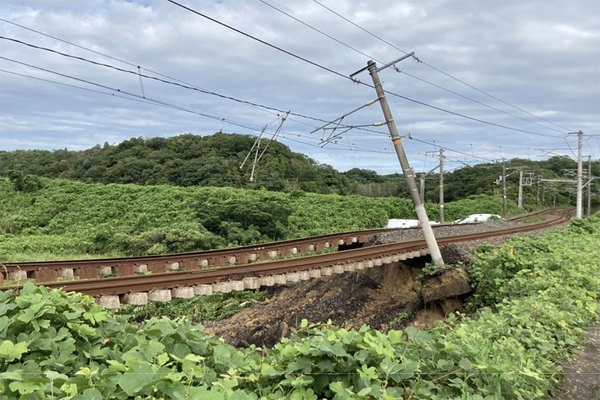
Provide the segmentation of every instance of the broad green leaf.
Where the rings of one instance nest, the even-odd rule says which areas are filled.
[[[4,340],[0,346],[0,357],[4,357],[6,362],[11,362],[16,359],[20,359],[22,355],[28,351],[27,344],[23,342],[19,342],[15,344],[8,340]]]

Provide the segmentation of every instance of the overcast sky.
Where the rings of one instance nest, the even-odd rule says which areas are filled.
[[[346,78],[373,59],[381,66],[413,51],[420,61],[410,57],[379,73],[400,135],[412,134],[403,141],[410,162],[416,170],[429,170],[438,164],[432,152],[444,147],[449,169],[500,159],[518,157],[540,160],[558,154],[576,157],[577,137],[567,133],[581,130],[588,135],[600,135],[600,0],[413,1],[284,0],[179,0],[181,4],[297,56],[284,53],[165,0],[1,0],[0,7],[0,76],[0,150],[68,148],[79,151],[106,142],[115,144],[132,137],[168,137],[186,133],[206,135],[219,131],[255,135],[268,123],[264,136],[269,138],[277,128],[284,111],[291,111],[278,140],[292,148],[341,171],[359,167],[389,174],[401,170],[385,127],[367,126],[384,120],[378,102],[344,118],[342,126],[366,126],[349,130],[341,126],[335,132],[339,137],[323,146],[332,130],[311,131],[377,98],[373,88]],[[600,136],[585,137],[583,154],[600,157]],[[30,44],[125,70],[121,71],[26,45]],[[373,84],[367,71],[356,76],[362,83]],[[236,101],[205,92],[212,92],[242,101]]]

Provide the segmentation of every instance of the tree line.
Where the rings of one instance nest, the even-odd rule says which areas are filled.
[[[248,188],[287,192],[299,191],[326,194],[356,194],[371,197],[410,197],[402,174],[380,175],[372,170],[356,168],[341,173],[327,164],[321,164],[303,154],[292,152],[286,145],[271,141],[257,168],[255,181],[250,181],[251,165],[239,168],[257,137],[219,132],[208,136],[186,134],[168,138],[132,138],[117,145],[103,144],[82,151],[56,150],[20,150],[0,153],[0,176],[11,176],[26,188],[36,184],[28,174],[40,177],[72,179],[90,183],[133,183],[143,185],[159,185]],[[471,195],[484,194],[490,195],[499,194],[501,187],[494,182],[502,173],[501,163],[487,163],[473,166],[467,166],[445,173],[445,201],[455,201]],[[551,179],[569,177],[568,171],[576,168],[576,162],[567,157],[556,156],[544,161],[517,159],[507,161],[507,168],[523,167],[528,171]],[[574,204],[574,196],[568,193],[569,186],[554,185],[558,193],[541,193],[559,205]],[[437,202],[439,174],[426,176],[425,200]],[[526,188],[524,202],[527,207],[532,208],[539,204],[537,188]],[[508,180],[508,195],[516,199],[519,178],[514,173]],[[593,175],[600,176],[600,162],[595,161],[592,168]],[[596,195],[592,206],[598,208],[600,199]],[[261,149],[266,148],[267,142],[262,140]]]

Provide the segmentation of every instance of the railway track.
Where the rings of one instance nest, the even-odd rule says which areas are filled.
[[[110,307],[118,307],[121,302],[133,304],[145,304],[148,300],[167,301],[174,297],[187,298],[194,296],[234,290],[257,289],[262,286],[269,286],[368,268],[429,254],[424,239],[416,239],[389,244],[352,249],[344,251],[274,261],[207,268],[202,261],[208,260],[215,251],[191,253],[153,257],[139,257],[120,259],[33,263],[37,267],[32,269],[34,277],[57,275],[57,268],[80,268],[79,279],[59,282],[36,281],[50,288],[62,288],[67,291],[78,291],[96,297],[101,304]],[[299,240],[279,242],[261,246],[251,246],[223,251],[222,256],[233,254],[245,254],[241,260],[249,261],[249,254],[266,254],[260,252],[287,249],[286,253],[293,254],[291,248],[282,245],[306,248],[311,243],[317,248],[324,248],[323,240],[330,241],[338,240],[337,245],[357,243],[362,236],[387,230],[376,230],[327,235]],[[538,215],[549,215],[545,221],[510,228],[472,234],[455,235],[437,238],[440,245],[488,238],[541,229],[570,220],[569,211],[563,210],[546,210],[517,218],[512,220],[521,220]],[[176,263],[183,270],[167,272],[165,268],[151,270],[152,274],[134,275],[135,267],[158,261],[163,266]],[[116,270],[118,277],[97,279],[98,268],[106,268],[105,263]],[[87,279],[81,274],[89,268],[97,274]],[[11,289],[18,290],[18,286],[6,287],[2,290]]]

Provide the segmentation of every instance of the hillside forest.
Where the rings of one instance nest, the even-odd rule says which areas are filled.
[[[304,155],[292,152],[286,145],[271,141],[256,170],[256,179],[250,183],[251,165],[239,168],[256,138],[248,135],[218,133],[208,136],[186,134],[169,138],[132,138],[117,145],[98,145],[82,151],[57,150],[53,151],[37,150],[0,151],[0,176],[9,176],[10,172],[49,178],[60,178],[92,183],[113,183],[147,185],[170,185],[184,187],[229,187],[241,189],[263,189],[290,193],[296,191],[326,194],[353,194],[372,197],[410,197],[402,174],[380,175],[374,171],[356,168],[341,173],[328,165],[318,163]],[[502,171],[501,163],[485,163],[472,166],[465,166],[444,174],[446,203],[477,194],[500,195],[501,187],[496,182]],[[508,160],[506,164],[508,174],[522,168],[526,177],[529,173],[547,179],[575,179],[573,172],[577,167],[575,161],[563,156],[557,156],[541,161],[518,159]],[[548,184],[537,193],[537,180],[532,185],[524,188],[523,206],[528,209],[551,205],[574,205],[574,184]],[[439,175],[432,173],[426,177],[425,199],[437,202]],[[518,173],[512,173],[508,178],[508,197],[516,200],[518,188]],[[592,175],[600,177],[600,162],[592,162]],[[600,196],[593,196],[592,209],[600,208]],[[261,149],[268,144],[264,140]],[[598,192],[597,183],[593,191]]]

